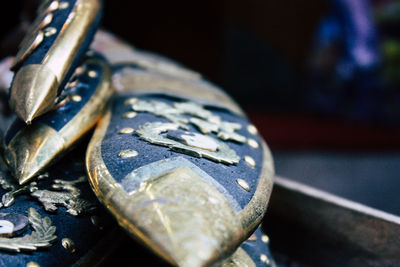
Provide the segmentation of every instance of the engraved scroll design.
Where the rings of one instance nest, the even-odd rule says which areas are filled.
[[[228,164],[236,164],[240,161],[240,157],[224,141],[231,141],[239,143],[245,143],[247,138],[235,132],[243,127],[240,124],[231,122],[224,121],[218,116],[207,110],[201,105],[191,102],[175,102],[171,105],[160,101],[145,101],[134,98],[128,101],[134,111],[139,112],[147,112],[171,121],[167,123],[159,121],[153,122],[148,122],[140,126],[136,132],[141,139],[154,144],[168,147],[175,151],[193,156],[206,158],[213,161]],[[190,131],[189,125],[192,125],[199,130],[202,134]],[[217,139],[209,135],[214,132],[218,138]]]
[[[35,209],[31,208],[28,211],[28,219],[33,229],[32,233],[29,236],[28,234],[21,237],[9,238],[0,238],[0,249],[5,250],[19,252],[22,250],[29,251],[37,250],[37,248],[46,247],[50,247],[52,242],[58,237],[55,235],[56,227],[52,225],[52,223],[49,217],[42,218],[38,212]]]

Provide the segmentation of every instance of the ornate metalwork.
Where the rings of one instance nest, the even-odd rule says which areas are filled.
[[[51,188],[58,191],[54,191],[45,189],[39,189],[37,182],[32,182],[26,185],[21,186],[14,183],[11,180],[3,171],[0,175],[0,186],[5,190],[9,191],[2,196],[0,207],[10,207],[14,202],[16,197],[20,195],[24,195],[28,194],[38,200],[44,207],[46,211],[53,212],[57,211],[57,207],[62,206],[67,209],[66,213],[75,216],[93,211],[96,207],[95,205],[88,201],[81,198],[81,192],[77,185],[86,182],[86,177],[84,176],[72,181],[59,180],[59,179],[54,180]]]
[[[44,207],[46,211],[53,212],[57,211],[57,206],[63,206],[67,209],[66,213],[75,216],[79,215],[83,213],[92,211],[96,207],[89,202],[85,200],[80,198],[81,192],[75,185],[86,181],[86,177],[82,176],[76,180],[72,181],[55,180],[51,188],[58,190],[62,190],[61,192],[46,190],[34,190],[31,194],[31,196],[35,197],[41,202]]]
[[[202,106],[192,102],[175,102],[171,105],[160,101],[145,101],[137,99],[131,102],[132,109],[137,112],[147,112],[163,118],[168,119],[172,123],[156,122],[147,123],[140,126],[136,133],[140,138],[153,144],[166,146],[175,151],[198,157],[203,157],[217,162],[221,162],[227,164],[235,164],[240,161],[240,157],[226,144],[208,135],[212,133],[216,133],[218,138],[225,141],[234,141],[240,143],[244,143],[248,139],[234,131],[240,130],[242,126],[237,123],[224,121],[218,116],[207,110]],[[189,124],[193,125],[204,134],[195,133],[190,131]],[[168,132],[166,138],[160,134]],[[186,131],[178,130],[182,129]]]
[[[56,230],[56,226],[52,226],[52,223],[49,217],[42,218],[38,212],[34,209],[30,208],[28,212],[28,219],[34,231],[29,235],[25,235],[21,237],[9,238],[0,238],[0,249],[5,250],[20,252],[21,250],[32,251],[38,248],[43,247],[50,247],[52,242],[58,237],[55,234]]]

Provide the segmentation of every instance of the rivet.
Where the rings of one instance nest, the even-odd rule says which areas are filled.
[[[36,178],[39,180],[44,179],[49,177],[49,174],[50,173],[46,172],[41,174]]]
[[[127,112],[122,115],[124,119],[125,118],[132,118],[136,117],[137,113],[132,111],[133,112]]]
[[[256,164],[253,158],[249,156],[246,155],[244,158],[245,162],[250,166],[254,168],[256,165]]]
[[[247,141],[248,145],[253,148],[255,148],[255,149],[259,147],[259,145],[257,141],[251,138],[250,137]]]
[[[59,3],[58,1],[52,1],[47,7],[45,10],[44,7],[39,9],[39,12],[40,14],[43,9],[45,14],[48,13],[52,12],[58,9]]]
[[[250,191],[250,187],[248,183],[244,180],[240,178],[239,178],[236,180],[240,187],[247,191]]]
[[[83,66],[79,66],[81,67],[77,67],[75,70],[75,74],[79,75],[83,73],[85,69]]]
[[[247,128],[248,132],[254,135],[256,135],[258,132],[257,128],[253,125],[252,126],[251,124],[247,126]]]
[[[260,256],[260,261],[265,263],[268,264],[269,264],[269,260],[267,256],[268,255],[262,254]]]
[[[63,238],[61,241],[62,245],[65,249],[71,253],[74,253],[76,250],[74,242],[71,239],[67,238]]]
[[[40,265],[36,262],[30,261],[32,262],[28,262],[26,265],[26,267],[40,267]]]
[[[129,150],[124,150],[119,153],[118,156],[119,157],[123,158],[127,158],[136,157],[138,154],[138,152],[134,150],[128,149]]]
[[[63,1],[59,3],[59,5],[58,9],[65,9],[69,7],[69,3],[65,1]]]
[[[96,71],[92,70],[88,71],[88,76],[92,78],[96,78],[98,75]]]
[[[268,243],[269,241],[269,237],[266,235],[262,235],[261,239],[263,243]]]
[[[124,101],[125,106],[126,105],[131,105],[137,102],[138,100],[138,98],[133,98],[135,97],[127,99]]]
[[[57,29],[53,27],[48,27],[43,30],[44,31],[44,35],[45,37],[49,37],[53,35],[57,32]]]
[[[70,99],[74,102],[78,102],[82,101],[82,97],[81,96],[76,94],[72,94],[71,96],[70,94]]]
[[[50,24],[53,18],[53,14],[51,13],[50,13],[46,15],[43,19],[38,27],[38,29],[41,29],[45,27]]]
[[[120,130],[119,133],[124,134],[130,134],[134,132],[134,129],[132,128],[124,128]]]

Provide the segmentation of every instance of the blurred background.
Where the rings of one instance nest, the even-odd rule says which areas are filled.
[[[167,1],[127,1],[105,1],[104,17],[102,27],[141,49],[152,51],[167,56],[201,73],[209,80],[223,87],[244,109],[253,123],[257,126],[272,150],[277,174],[301,182],[390,213],[400,215],[400,198],[397,190],[400,186],[400,30],[400,1],[391,0],[308,0],[262,1],[214,0],[192,1],[175,0]],[[5,10],[9,16],[2,16],[0,54],[1,58],[16,53],[17,46],[34,15],[38,0],[7,1]],[[1,111],[6,113],[6,92],[2,91]]]

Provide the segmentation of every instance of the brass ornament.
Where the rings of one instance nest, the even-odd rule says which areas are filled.
[[[7,238],[0,238],[0,250],[5,250],[10,251],[21,252],[21,250],[26,251],[33,251],[41,247],[47,247],[51,246],[51,244],[57,237],[55,234],[56,230],[56,226],[52,226],[52,223],[49,217],[42,218],[38,212],[35,209],[31,208],[28,211],[28,219],[34,231],[29,235],[25,235],[21,237]]]
[[[251,167],[253,168],[257,165],[256,164],[255,160],[251,157],[247,155],[243,157],[245,158],[244,159],[247,164]]]
[[[265,235],[262,235],[261,239],[263,243],[269,243],[269,237],[268,236],[264,234]]]
[[[118,157],[123,158],[129,158],[136,157],[138,154],[138,152],[134,150],[130,149],[126,150],[124,150],[120,152],[119,151]]]
[[[239,178],[236,180],[239,186],[245,190],[249,192],[251,189],[248,183],[244,180],[240,178]]]
[[[49,37],[57,33],[57,29],[54,27],[48,27],[43,30],[44,34],[45,37]]]
[[[156,122],[146,123],[140,126],[136,133],[140,138],[153,144],[165,146],[170,148],[175,151],[187,154],[193,156],[206,158],[213,161],[228,164],[235,164],[240,161],[240,157],[227,144],[205,134],[217,133],[217,137],[224,141],[228,140],[242,143],[246,141],[245,137],[234,132],[242,128],[240,124],[224,121],[220,117],[205,109],[202,106],[192,102],[175,102],[171,105],[160,101],[144,101],[135,99],[132,105],[132,109],[137,112],[145,112],[154,114],[154,115],[168,119],[172,123]],[[181,131],[179,138],[170,138],[161,136],[161,133],[169,131]],[[193,125],[204,134],[201,134],[189,131],[189,124]],[[178,129],[187,130],[182,131]]]
[[[254,125],[251,124],[247,126],[247,129],[249,133],[253,135],[257,135],[258,134],[258,130],[257,129]]]
[[[61,241],[62,246],[68,251],[71,253],[75,253],[76,251],[75,243],[69,238],[63,238]]]
[[[15,202],[15,198],[20,195],[29,195],[37,199],[44,207],[47,212],[56,212],[58,206],[62,206],[67,209],[66,213],[75,216],[85,213],[89,213],[96,208],[95,205],[85,200],[80,197],[81,193],[80,189],[76,185],[86,182],[86,177],[84,176],[72,181],[68,181],[56,179],[53,182],[51,188],[57,190],[55,191],[44,189],[39,189],[36,181],[25,185],[18,185],[12,182],[9,176],[8,178],[4,173],[0,173],[0,186],[5,190],[9,191],[2,196],[0,204],[0,208],[10,206]]]

